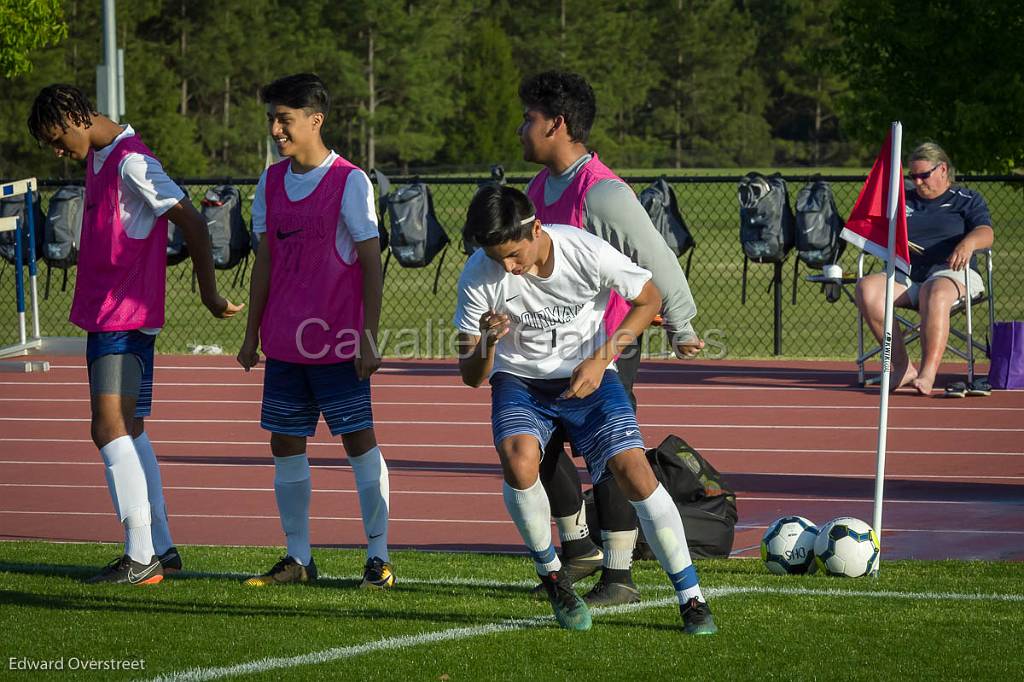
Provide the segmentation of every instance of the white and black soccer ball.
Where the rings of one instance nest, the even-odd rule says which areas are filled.
[[[813,548],[817,533],[817,527],[809,520],[800,516],[787,516],[778,519],[768,526],[761,543],[761,557],[769,571],[775,574],[798,574],[813,573],[816,569]]]
[[[832,520],[820,528],[814,544],[815,559],[819,567],[829,575],[835,576],[856,577],[867,575],[871,571],[879,552],[879,541],[874,529],[864,521],[851,517],[841,517]]]

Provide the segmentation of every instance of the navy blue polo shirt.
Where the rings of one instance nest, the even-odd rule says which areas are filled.
[[[914,191],[907,191],[906,196],[908,239],[924,249],[921,254],[911,251],[911,281],[922,283],[934,272],[948,268],[947,261],[952,252],[965,235],[980,225],[993,225],[986,202],[978,192],[961,187],[952,187],[936,199],[929,200],[923,199]],[[971,266],[977,270],[976,261],[972,258]]]

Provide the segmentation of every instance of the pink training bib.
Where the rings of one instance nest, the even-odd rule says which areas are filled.
[[[591,159],[577,172],[572,182],[552,205],[545,205],[545,184],[550,174],[547,168],[542,169],[532,181],[528,195],[535,207],[538,217],[543,224],[565,224],[584,229],[584,207],[586,194],[592,186],[603,180],[609,179],[622,180],[598,159],[598,154],[594,152]],[[604,324],[607,336],[610,338],[631,309],[631,305],[616,292],[611,291],[604,317]]]
[[[86,181],[85,204],[78,256],[78,273],[70,316],[71,323],[89,332],[124,331],[142,328],[158,328],[164,325],[166,272],[167,218],[159,217],[145,240],[128,237],[121,224],[119,163],[129,154],[137,153],[156,158],[136,134],[118,142],[97,173],[93,172],[94,152],[90,149],[86,159]]]
[[[266,233],[263,241],[270,250],[271,264],[268,298],[261,321],[262,349],[268,358],[303,364],[329,364],[349,360],[355,357],[364,328],[362,269],[358,261],[347,265],[336,249],[336,235],[342,199],[349,174],[357,167],[339,156],[313,192],[299,201],[290,201],[285,190],[284,179],[290,160],[286,159],[271,166],[267,172],[265,187],[266,211]]]

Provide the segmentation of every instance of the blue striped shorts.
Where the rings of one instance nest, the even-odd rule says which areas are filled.
[[[265,365],[263,397],[261,415],[261,427],[274,433],[303,437],[314,436],[321,412],[333,436],[374,428],[373,423],[370,394],[370,381],[357,379],[353,361],[317,365],[293,363],[268,358]]]
[[[144,418],[151,414],[152,405],[155,334],[149,334],[137,330],[102,332],[88,332],[87,337],[86,358],[89,369],[95,360],[105,356],[130,354],[136,356],[141,364],[142,370],[141,382],[136,400],[135,418]],[[93,388],[93,378],[91,368],[89,373],[91,389]],[[131,387],[127,387],[127,395],[135,394]]]
[[[533,435],[542,449],[560,421],[576,451],[582,454],[594,485],[609,475],[607,464],[612,457],[627,450],[644,447],[637,420],[626,392],[614,371],[606,370],[600,388],[585,398],[559,399],[559,395],[569,387],[569,379],[528,379],[499,371],[490,378],[492,390],[492,430],[496,448],[504,439],[518,435]]]

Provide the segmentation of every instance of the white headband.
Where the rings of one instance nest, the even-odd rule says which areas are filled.
[[[535,214],[534,214],[523,220],[520,223],[521,227],[523,225],[531,224],[536,219]]]

